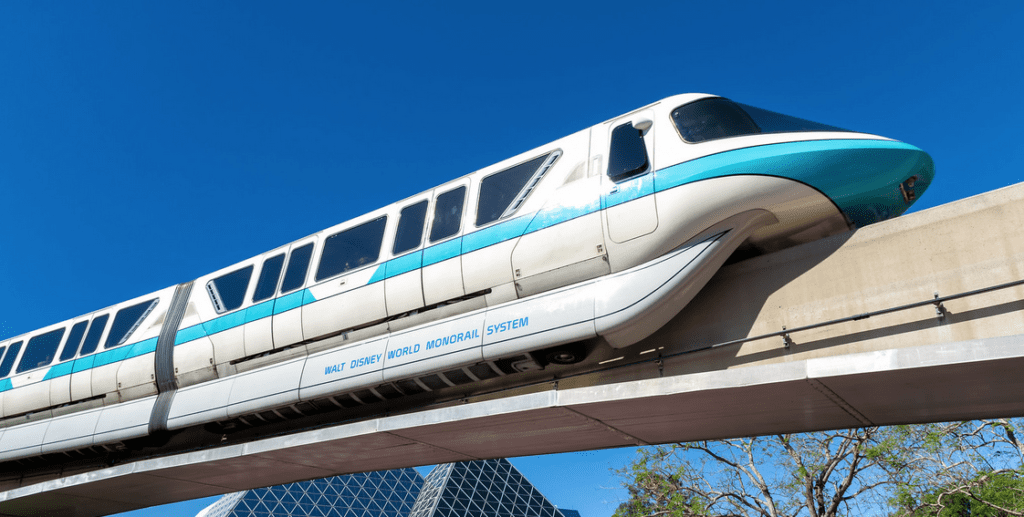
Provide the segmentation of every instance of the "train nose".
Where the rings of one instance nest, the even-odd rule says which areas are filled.
[[[833,149],[825,150],[826,160],[812,184],[829,197],[856,228],[898,216],[905,212],[928,188],[934,176],[934,164],[930,156],[919,148],[900,142],[884,140],[854,140],[841,143],[836,142]]]

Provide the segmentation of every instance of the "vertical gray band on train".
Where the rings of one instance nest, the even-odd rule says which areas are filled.
[[[155,356],[155,375],[158,392],[158,396],[152,411],[149,426],[149,434],[167,431],[167,421],[172,400],[177,387],[174,369],[173,353],[177,331],[183,318],[193,284],[193,281],[177,285],[157,341]]]

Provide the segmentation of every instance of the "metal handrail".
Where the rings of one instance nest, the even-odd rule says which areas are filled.
[[[872,317],[929,305],[935,305],[939,319],[944,318],[944,311],[943,302],[967,297],[1017,286],[1024,285],[1024,280],[1018,280],[979,289],[942,297],[936,294],[934,299],[917,302],[860,314],[802,326],[790,329],[783,328],[783,330],[744,338],[737,339],[665,356],[666,357],[716,348],[774,337],[785,337],[787,349],[791,341],[788,337],[791,333],[804,331],[851,321],[867,319]]]

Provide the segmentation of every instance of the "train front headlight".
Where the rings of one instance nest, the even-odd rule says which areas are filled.
[[[900,184],[899,189],[904,199],[909,204],[916,200],[915,185],[918,179],[916,175],[909,178]]]

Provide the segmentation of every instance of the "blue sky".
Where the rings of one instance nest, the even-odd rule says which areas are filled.
[[[914,209],[923,209],[1022,181],[1021,131],[1024,61],[1019,32],[1024,20],[1024,3],[1013,1],[960,4],[949,8],[926,2],[532,3],[493,3],[169,2],[0,2],[0,245],[0,340],[202,275],[677,92],[706,92],[821,122],[899,139],[928,151],[936,161],[937,179]],[[607,467],[624,464],[631,453],[621,450],[513,460],[558,505],[580,509],[585,517],[610,516],[619,496]],[[144,516],[189,515],[206,503],[139,511]]]

